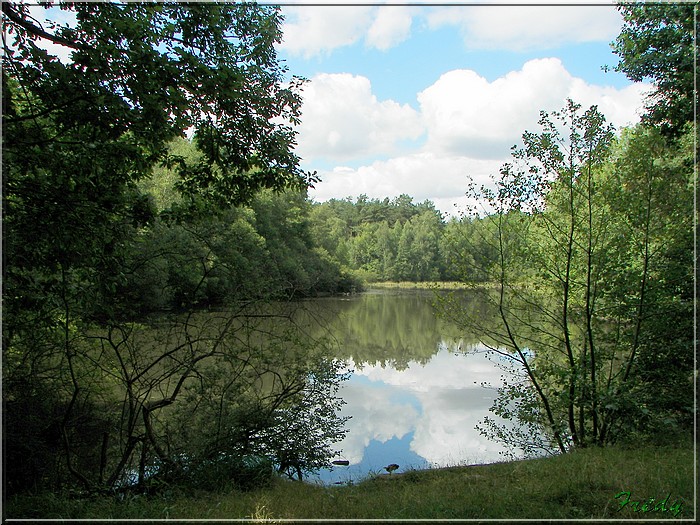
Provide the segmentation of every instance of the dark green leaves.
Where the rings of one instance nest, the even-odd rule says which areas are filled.
[[[624,3],[619,6],[625,23],[620,34],[612,45],[614,53],[622,59],[615,69],[624,73],[632,80],[638,82],[650,80],[655,84],[656,90],[649,98],[645,120],[654,125],[659,125],[664,133],[678,136],[684,124],[693,120],[693,109],[696,102],[694,91],[696,54],[694,36],[698,26],[697,3],[646,3]]]
[[[9,75],[17,81],[19,89],[10,96],[32,106],[22,119],[40,114],[49,118],[49,124],[64,133],[74,133],[81,129],[97,131],[97,144],[128,132],[146,149],[140,154],[149,161],[142,163],[139,173],[123,173],[124,182],[145,176],[168,140],[194,129],[207,162],[197,173],[182,173],[186,191],[231,204],[248,198],[259,188],[281,188],[292,185],[298,188],[313,181],[313,176],[301,172],[293,148],[295,137],[293,126],[299,122],[301,79],[286,79],[286,69],[277,61],[273,45],[281,39],[279,13],[275,8],[241,4],[184,4],[174,3],[76,4],[61,6],[75,11],[76,25],[55,26],[51,35],[32,22],[25,7],[2,4],[13,41],[5,41]],[[70,63],[64,64],[30,42],[47,36],[72,51]],[[262,175],[249,179],[241,175],[255,165]],[[201,172],[209,170],[219,173],[215,180]],[[234,191],[240,183],[244,191]],[[87,138],[75,137],[76,142]]]

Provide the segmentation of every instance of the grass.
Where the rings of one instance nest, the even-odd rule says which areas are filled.
[[[277,479],[270,487],[251,492],[199,493],[171,493],[155,497],[131,496],[121,501],[110,498],[83,500],[50,496],[18,497],[5,501],[5,518],[51,518],[70,519],[83,518],[138,519],[177,518],[274,520],[279,519],[463,519],[674,519],[672,512],[642,510],[643,502],[653,497],[658,502],[670,494],[666,507],[680,503],[680,512],[675,519],[693,519],[695,514],[694,457],[692,446],[682,447],[649,447],[634,449],[616,447],[579,450],[563,456],[465,467],[459,467],[378,475],[350,486],[321,486]],[[622,491],[631,491],[631,500],[640,501],[636,512],[631,503],[621,506],[626,497],[614,498]]]

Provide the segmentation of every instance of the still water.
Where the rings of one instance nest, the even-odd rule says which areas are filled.
[[[336,341],[340,359],[347,361],[352,374],[338,393],[346,402],[340,415],[352,417],[346,424],[348,432],[344,440],[335,445],[342,459],[350,464],[323,471],[308,479],[324,483],[346,483],[360,480],[373,473],[387,474],[384,467],[392,463],[399,464],[399,473],[409,469],[493,462],[501,459],[502,446],[485,438],[474,427],[486,417],[496,395],[495,388],[483,388],[483,381],[497,388],[501,383],[503,370],[486,357],[485,350],[457,327],[437,318],[433,305],[433,291],[382,291],[374,290],[356,296],[313,300],[313,306],[326,320]]]

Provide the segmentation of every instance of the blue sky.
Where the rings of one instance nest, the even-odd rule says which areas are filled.
[[[535,132],[539,110],[560,110],[568,96],[586,107],[595,104],[617,128],[637,122],[648,85],[632,83],[621,73],[602,71],[602,65],[613,67],[619,62],[610,47],[623,23],[613,4],[588,5],[498,6],[483,0],[479,5],[331,5],[317,6],[284,4],[284,41],[278,48],[279,57],[286,61],[291,73],[310,79],[304,90],[304,105],[297,150],[306,169],[318,171],[322,180],[310,194],[317,201],[365,194],[374,198],[393,197],[406,192],[417,201],[431,199],[441,211],[452,214],[468,202],[464,196],[469,178],[483,184],[509,157],[511,147],[526,129]]]

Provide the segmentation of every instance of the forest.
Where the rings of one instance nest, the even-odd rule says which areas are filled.
[[[416,202],[409,195],[373,200],[364,195],[313,203],[306,190],[322,181],[302,168],[294,150],[304,79],[289,75],[273,48],[282,39],[279,8],[249,4],[59,3],[76,13],[76,26],[39,27],[24,4],[4,3],[2,92],[3,260],[2,354],[4,494],[72,491],[87,494],[162,490],[177,483],[207,488],[258,486],[276,472],[298,478],[331,462],[331,445],[344,435],[336,393],[343,378],[340,363],[326,357],[327,339],[305,335],[293,316],[300,298],[354,293],[375,281],[462,281],[492,306],[496,320],[475,316],[445,295],[437,308],[523,372],[525,380],[503,388],[493,412],[520,423],[513,431],[486,420],[485,435],[533,451],[664,440],[691,435],[694,423],[694,195],[697,175],[693,35],[697,23],[693,5],[621,4],[625,24],[613,47],[628,78],[655,83],[640,125],[615,131],[596,107],[582,108],[574,100],[542,118],[487,187],[464,186],[482,206],[448,219],[430,201]],[[71,50],[72,62],[62,63],[35,43],[39,37]]]

